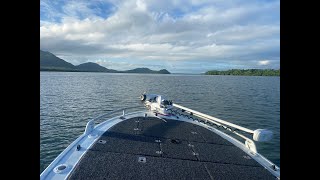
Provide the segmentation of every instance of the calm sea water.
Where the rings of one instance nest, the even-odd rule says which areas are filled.
[[[252,129],[265,128],[272,130],[274,133],[274,137],[271,142],[257,143],[258,152],[260,153],[279,166],[280,166],[280,77],[227,76],[183,75],[124,74],[96,73],[66,72],[40,72],[40,173],[71,143],[84,132],[84,129],[89,119],[103,113],[128,106],[141,105],[138,97],[144,92],[161,94],[172,100],[176,103],[199,111]]]

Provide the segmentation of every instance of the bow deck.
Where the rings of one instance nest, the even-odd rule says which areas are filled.
[[[154,117],[135,117],[123,121],[115,125],[103,134],[91,147],[82,158],[70,175],[68,179],[273,179],[277,178],[239,148],[235,146],[215,133],[203,127],[188,122],[165,119],[161,119]]]

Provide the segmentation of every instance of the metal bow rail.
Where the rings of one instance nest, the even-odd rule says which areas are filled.
[[[97,120],[98,122],[98,120],[114,114],[120,112],[122,112],[122,116],[119,118],[124,118],[124,116],[129,114],[131,114],[126,112],[127,110],[141,108],[141,106],[130,106],[132,107],[128,107],[112,111],[98,116],[92,119],[87,123],[84,134],[90,134],[95,127],[96,123]]]
[[[209,123],[211,123],[217,127],[221,127],[231,132],[244,139],[245,139],[245,144],[253,153],[257,153],[257,149],[254,142],[252,140],[263,142],[264,141],[269,141],[272,137],[272,132],[266,129],[261,129],[253,130],[234,124],[218,118],[199,112],[180,105],[178,104],[173,103],[172,106],[176,108],[181,109],[181,112],[185,112],[189,113],[189,114],[197,117],[203,119],[205,124],[207,124],[212,125]],[[190,119],[190,118],[197,121],[202,122],[201,120],[192,118],[192,116],[185,115],[171,109],[170,111],[181,116],[184,116]],[[253,135],[253,140],[249,138],[238,132],[238,131],[242,131]]]

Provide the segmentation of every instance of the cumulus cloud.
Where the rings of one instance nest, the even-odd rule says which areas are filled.
[[[74,64],[88,61],[99,62],[107,66],[119,65],[119,68],[125,69],[128,64],[143,64],[168,69],[174,72],[179,72],[183,69],[192,69],[197,62],[207,63],[205,67],[209,67],[213,69],[242,67],[251,68],[257,65],[270,65],[279,69],[280,52],[279,1],[240,1],[236,0],[216,1],[178,1],[165,0],[161,1],[151,0],[123,1],[104,0],[82,1],[60,1],[54,4],[50,1],[43,0],[40,4],[40,48],[51,52]],[[128,63],[130,59],[136,61]],[[106,60],[101,62],[101,57]],[[198,67],[197,72],[202,70]],[[258,61],[262,59],[270,60]],[[174,66],[171,64],[181,64]]]

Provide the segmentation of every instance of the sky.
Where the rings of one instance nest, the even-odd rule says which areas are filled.
[[[49,52],[75,65],[87,62],[94,62],[109,69],[126,70],[142,67],[146,67],[155,70],[166,69],[173,73],[201,73],[211,70],[244,69],[280,69],[280,0],[125,0],[40,0],[40,49]]]

